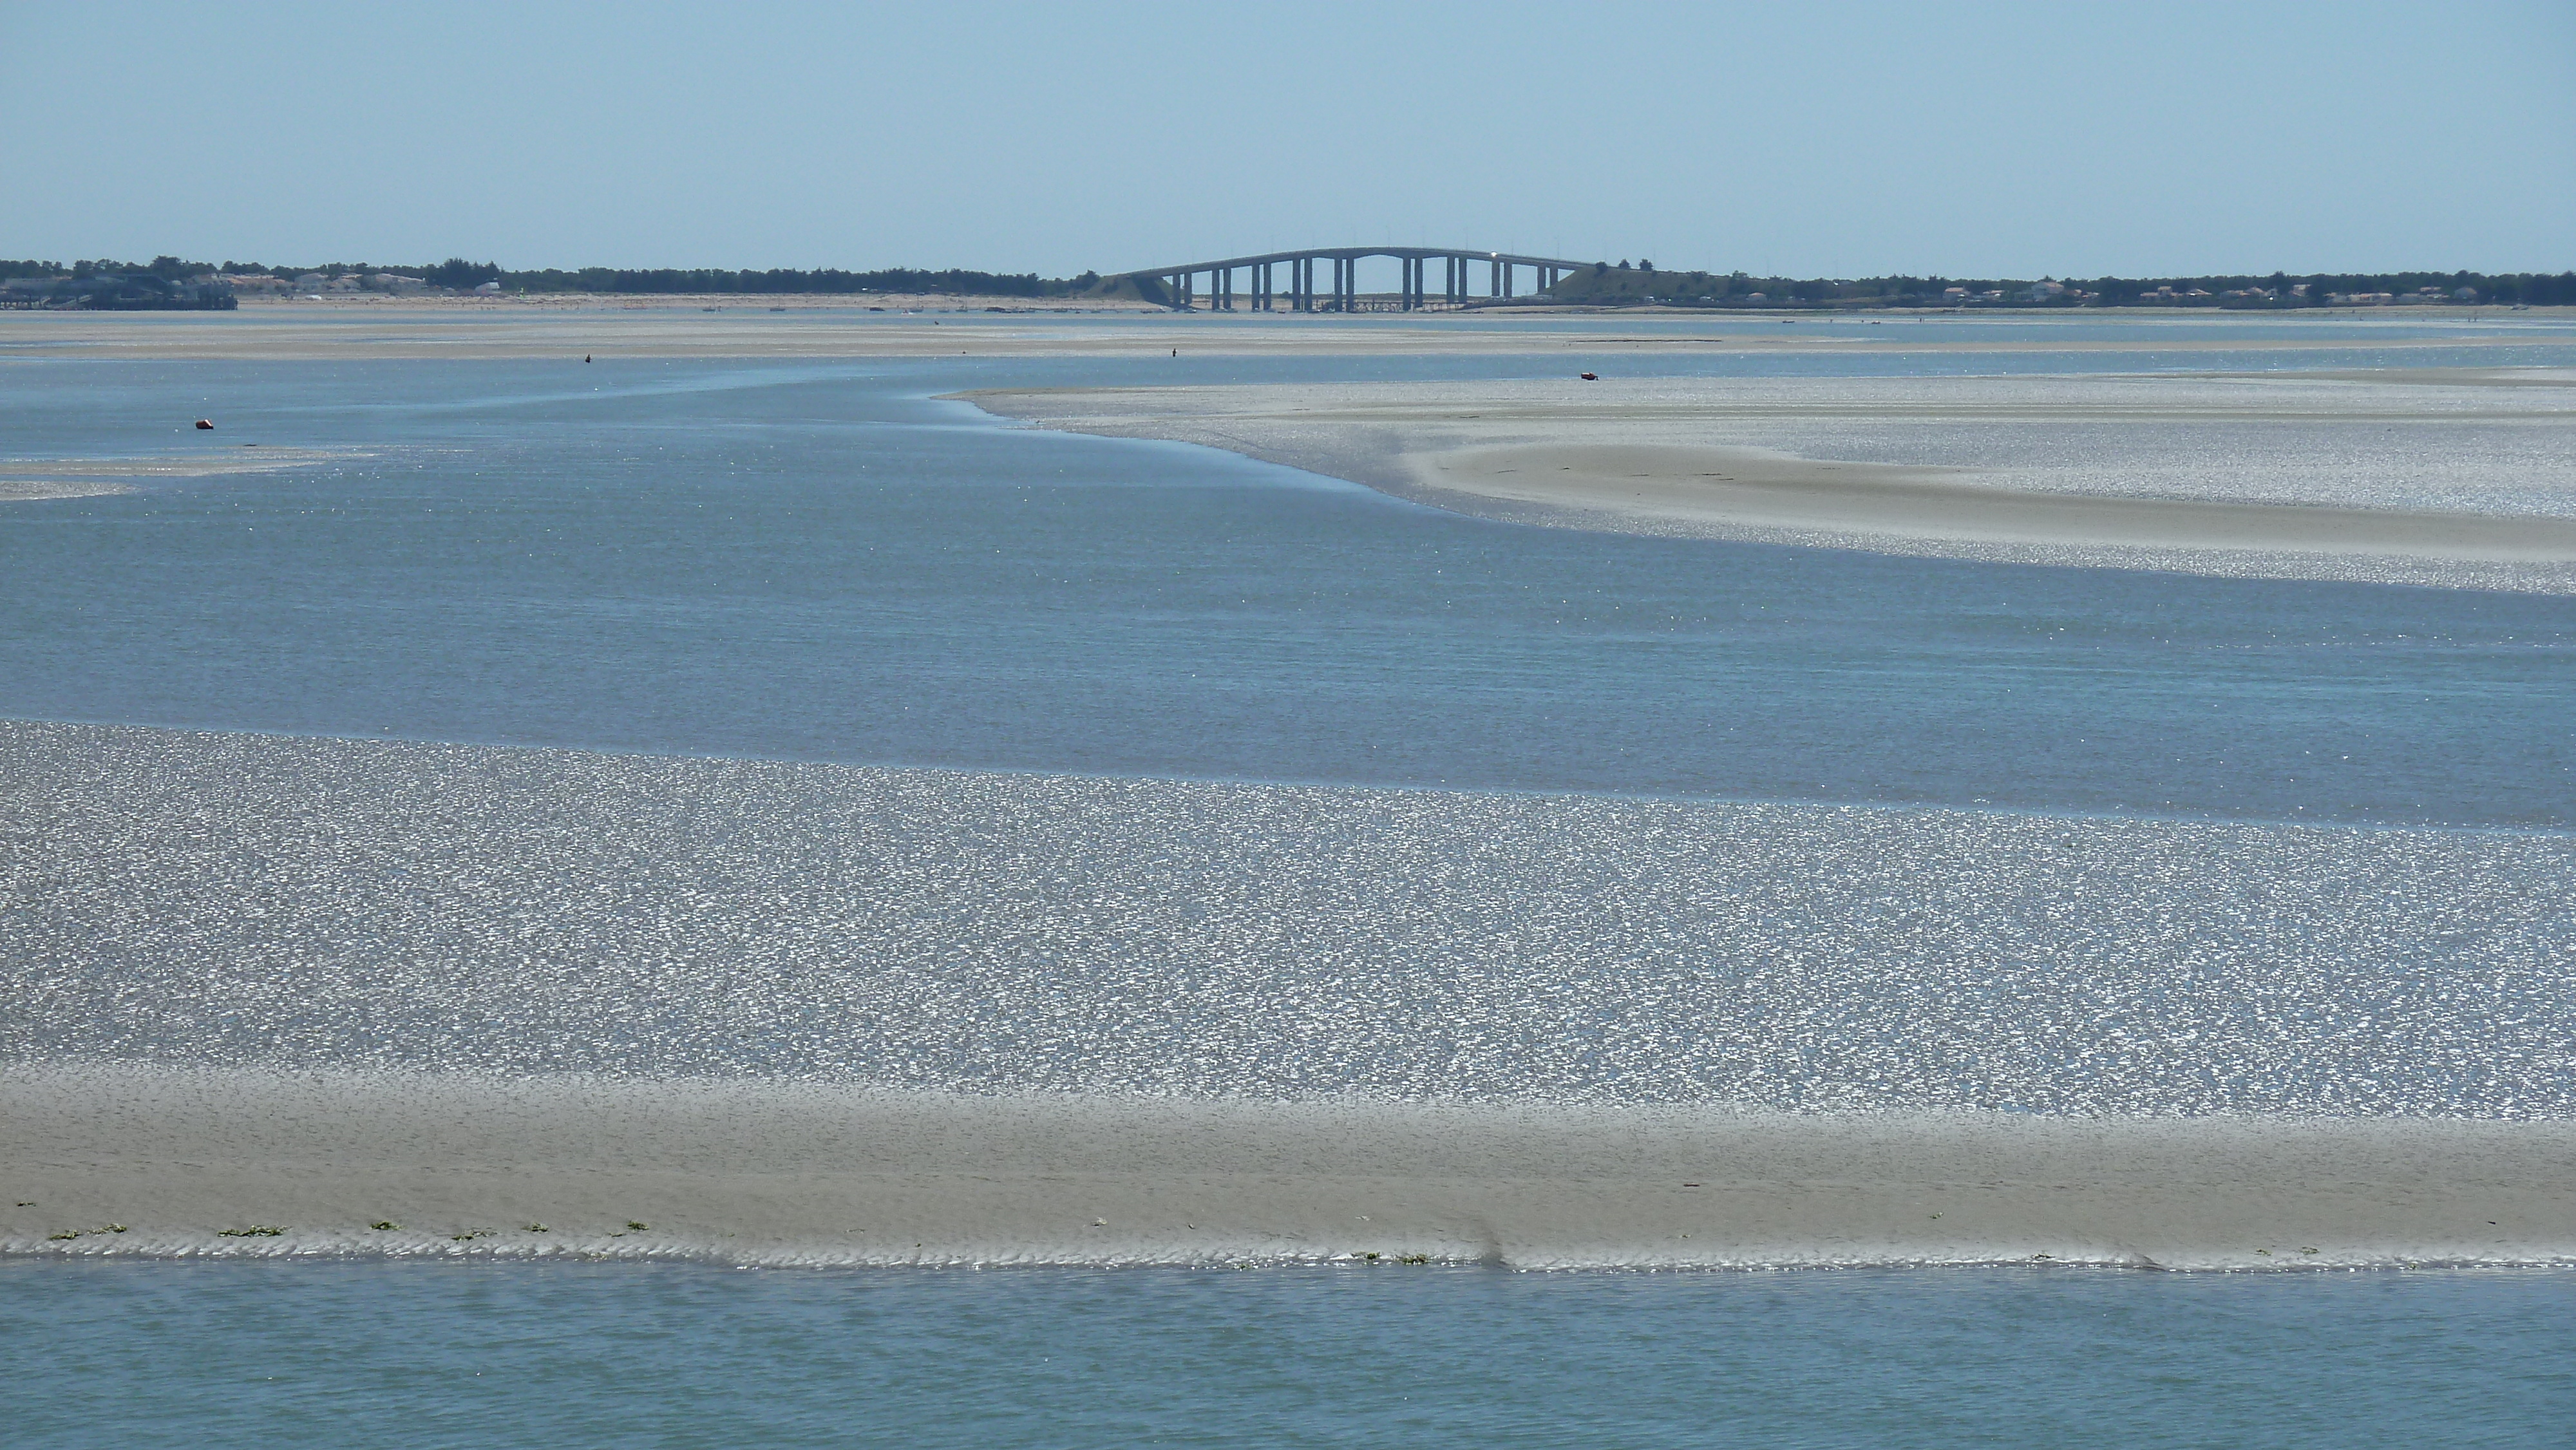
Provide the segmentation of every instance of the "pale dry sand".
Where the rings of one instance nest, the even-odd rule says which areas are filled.
[[[237,446],[229,449],[128,458],[0,458],[0,501],[103,496],[132,492],[137,485],[158,481],[274,472],[366,456],[356,451]]]
[[[1405,498],[1484,516],[1573,527],[2060,563],[2561,590],[2576,587],[2576,376],[2561,368],[2253,376],[1855,379],[1835,382],[1717,379],[1269,385],[987,392],[963,395],[991,412],[1060,430],[1197,443],[1368,485]],[[2484,429],[2492,456],[2453,464],[2462,430]],[[1989,460],[1943,466],[1941,456]],[[1769,446],[1790,437],[1808,451]]]
[[[1543,1268],[2040,1262],[2193,1269],[2560,1262],[2576,1259],[2576,1123],[2477,1121],[1751,1115],[1708,1109],[950,1097],[783,1083],[314,1075],[128,1067],[13,1068],[0,1073],[0,1252],[24,1254],[568,1254],[807,1264],[1240,1263],[1425,1258]]]

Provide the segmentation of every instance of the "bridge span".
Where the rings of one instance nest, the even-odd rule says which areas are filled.
[[[1514,297],[1518,269],[1531,269],[1535,293],[1568,273],[1595,264],[1564,259],[1450,248],[1377,246],[1292,250],[1121,273],[1148,298],[1184,311],[1199,306],[1198,276],[1206,275],[1205,306],[1212,311],[1236,311],[1239,297],[1248,311],[1355,312],[1363,306],[1356,284],[1357,262],[1367,257],[1390,257],[1402,263],[1398,310],[1409,311],[1440,304],[1465,305],[1476,300],[1475,281],[1482,280],[1487,299]],[[1443,290],[1435,301],[1428,289],[1428,264],[1435,259],[1443,262]],[[1318,263],[1329,263],[1329,281],[1318,282]],[[1236,273],[1245,272],[1245,288],[1237,292]],[[1485,271],[1481,280],[1470,275],[1480,265]],[[1281,267],[1286,269],[1284,289],[1279,286]]]

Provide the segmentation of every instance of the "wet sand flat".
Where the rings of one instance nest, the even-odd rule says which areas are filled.
[[[58,1254],[342,1253],[679,1257],[746,1263],[1202,1263],[1420,1259],[1533,1267],[2056,1262],[2179,1269],[2568,1261],[2576,1249],[2576,1123],[2328,1119],[2041,1119],[2003,1115],[1787,1115],[1696,1109],[944,1096],[765,1081],[619,1081],[125,1068],[12,1069],[0,1074],[0,1252]]]
[[[2052,493],[1982,484],[1968,471],[1799,458],[1752,448],[1611,445],[1466,449],[1408,459],[1423,487],[1491,499],[1607,514],[1615,518],[1947,542],[2060,546],[2109,545],[2160,550],[2255,550],[2400,556],[2460,562],[2549,563],[2576,561],[2576,521],[2414,510],[2378,510]]]
[[[0,501],[104,496],[129,492],[137,485],[157,481],[275,472],[362,456],[347,450],[238,447],[227,449],[127,458],[0,458]]]
[[[1341,317],[1283,314],[1180,315],[1113,305],[1094,311],[994,299],[887,299],[875,313],[876,299],[753,299],[560,297],[520,300],[434,299],[252,304],[230,313],[0,312],[0,363],[57,358],[256,360],[579,358],[1092,357],[1165,357],[1178,363],[1214,356],[1547,355],[1646,359],[1680,353],[2009,355],[2074,351],[2139,355],[2210,349],[2258,359],[2281,352],[2349,346],[2327,325],[2299,335],[2249,335],[2226,319],[2160,318],[2130,338],[2021,336],[2047,320],[2003,319],[2015,334],[1969,340],[1910,337],[1911,318],[1889,318],[1882,324],[1749,314],[1620,315],[1541,311]],[[2402,357],[2414,349],[2556,340],[2491,318],[2448,322],[2417,337],[2386,337],[2387,319],[2370,319],[2372,349]]]
[[[2047,562],[2564,590],[2576,578],[2576,381],[2560,370],[2406,370],[2385,374],[1776,380],[1681,378],[1050,390],[966,395],[989,411],[1054,429],[1201,443],[1463,512],[1563,526]]]

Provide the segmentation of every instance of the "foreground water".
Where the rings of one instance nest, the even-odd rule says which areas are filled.
[[[674,1266],[178,1265],[0,1266],[0,1342],[43,1356],[6,1393],[13,1446],[233,1445],[1033,1446],[1887,1446],[1891,1445],[2517,1447],[2563,1444],[2576,1403],[2576,1283],[2563,1271],[2240,1277],[2010,1270],[1686,1275],[1537,1275],[1417,1268],[1264,1271],[732,1272]]]

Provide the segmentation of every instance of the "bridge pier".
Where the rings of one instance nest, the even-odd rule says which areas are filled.
[[[1497,252],[1473,253],[1426,247],[1357,246],[1230,257],[1163,270],[1143,270],[1122,274],[1150,293],[1159,290],[1173,310],[1196,311],[1203,274],[1208,311],[1359,312],[1358,262],[1372,256],[1390,257],[1399,263],[1398,310],[1410,312],[1430,307],[1429,262],[1435,256],[1443,262],[1443,301],[1451,306],[1471,305],[1478,296],[1470,266],[1479,259],[1488,265],[1485,293],[1499,302],[1521,294],[1520,267],[1530,268],[1534,289],[1541,292],[1589,265],[1564,259]],[[1330,279],[1318,277],[1318,263],[1330,261]],[[1286,264],[1284,310],[1278,267]]]

